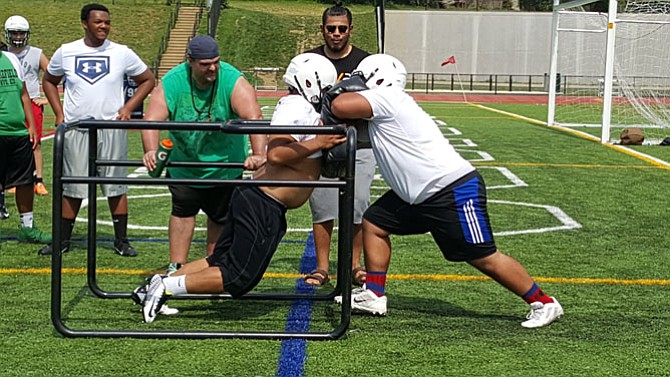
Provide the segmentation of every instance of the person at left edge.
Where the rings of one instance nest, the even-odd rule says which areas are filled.
[[[4,187],[0,186],[0,220],[4,220],[8,218],[9,218],[10,215],[5,205],[5,196]],[[6,51],[8,50],[8,46],[2,41],[0,41],[0,52],[2,51]]]
[[[56,117],[56,124],[73,122],[84,119],[111,120],[129,120],[132,112],[146,97],[155,86],[155,78],[151,71],[131,48],[108,40],[111,27],[110,11],[101,4],[87,4],[81,9],[81,23],[85,34],[84,38],[61,45],[51,58],[43,79],[43,88]],[[128,185],[102,184],[103,195],[107,197],[114,225],[114,249],[119,255],[132,257],[137,255],[137,250],[131,246],[127,237],[128,209],[127,197]],[[67,176],[88,176],[88,130],[78,129],[67,132],[65,136],[63,174]],[[87,197],[88,192],[86,184],[65,184],[63,188],[63,231],[64,251],[69,250],[70,240],[75,220],[83,199]],[[127,129],[104,129],[98,131],[98,158],[108,160],[127,160],[128,144]],[[126,74],[139,84],[134,96],[124,104],[123,83]],[[126,177],[127,167],[98,167],[98,174],[107,177]],[[57,86],[64,77],[66,81],[63,104],[61,104]],[[50,245],[37,252],[41,255],[52,254]]]
[[[4,75],[0,83],[0,186],[6,188],[16,187],[16,203],[21,223],[17,239],[21,242],[44,243],[51,241],[51,237],[34,226],[33,221],[33,205],[34,201],[33,180],[34,163],[33,150],[37,142],[35,126],[30,103],[30,99],[24,80],[24,76],[18,60],[15,55],[7,52],[0,52],[0,71]]]
[[[262,120],[262,113],[253,88],[236,68],[221,60],[218,45],[212,37],[199,34],[189,42],[186,61],[167,72],[153,92],[144,119],[149,121],[226,122],[231,119]],[[194,232],[196,215],[202,210],[207,216],[207,255],[211,255],[217,241],[223,230],[223,219],[227,214],[233,186],[202,186],[194,183],[201,179],[238,179],[242,177],[243,169],[207,167],[199,168],[168,167],[167,174],[170,178],[193,179],[194,185],[169,185],[172,199],[172,208],[168,230],[170,262],[167,273],[172,273],[187,262],[191,243]],[[266,158],[267,135],[250,135],[252,155],[248,156],[248,136],[215,131],[171,130],[168,137],[174,142],[169,162],[243,162],[246,170],[256,170],[265,164]],[[147,129],[141,131],[145,154],[143,161],[148,170],[154,170],[156,166],[156,152],[158,148],[160,131]]]

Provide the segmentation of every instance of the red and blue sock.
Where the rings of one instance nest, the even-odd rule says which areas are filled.
[[[384,296],[385,294],[385,290],[386,278],[387,272],[376,272],[367,270],[367,272],[365,285],[366,289],[369,289],[379,297]]]
[[[535,282],[530,290],[525,294],[521,297],[529,304],[536,302],[540,302],[544,304],[550,303],[554,302],[552,298],[544,293]]]

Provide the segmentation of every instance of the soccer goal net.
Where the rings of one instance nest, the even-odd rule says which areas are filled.
[[[577,128],[601,139],[604,143],[618,141],[623,128],[642,127],[647,143],[657,144],[664,138],[670,136],[670,0],[644,1],[631,0],[617,5],[617,0],[610,0],[608,12],[585,12],[582,7],[593,1],[587,0],[576,0],[561,4],[554,0],[552,49],[550,73],[551,80],[548,119],[549,124]]]

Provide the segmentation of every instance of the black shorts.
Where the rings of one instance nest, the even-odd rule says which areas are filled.
[[[214,223],[221,224],[228,210],[231,196],[234,186],[219,186],[204,188],[199,188],[181,185],[168,185],[169,189],[172,195],[172,215],[181,218],[195,216],[201,209]]]
[[[206,258],[210,266],[216,266],[220,268],[224,284],[224,289],[234,297],[238,297],[252,290],[261,280],[287,228],[285,215],[286,209],[283,205],[266,194],[257,187],[240,186],[235,189],[232,195],[229,211],[223,223],[223,232],[217,242],[212,255]]]
[[[496,249],[487,209],[486,188],[483,179],[475,170],[454,182],[420,204],[410,205],[391,191],[387,192],[368,208],[364,215],[364,219],[392,234],[403,235],[430,233],[433,237],[446,259],[452,261],[467,261],[481,258],[494,253]]]
[[[35,165],[33,151],[29,136],[0,136],[0,184],[4,189],[33,183],[33,174],[35,169]]]

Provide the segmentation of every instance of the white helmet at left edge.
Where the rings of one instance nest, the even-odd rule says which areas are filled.
[[[333,64],[324,56],[313,53],[303,53],[294,57],[289,64],[283,77],[286,84],[294,88],[307,100],[313,105],[319,105],[323,92],[333,85],[337,80],[337,72]]]
[[[28,22],[25,18],[21,16],[16,15],[8,18],[5,23],[5,36],[6,40],[11,46],[16,47],[23,47],[28,45],[30,34],[30,27]],[[17,32],[26,34],[20,37],[12,35]]]

